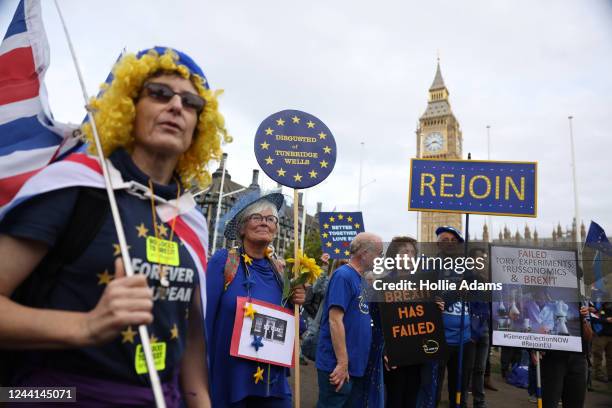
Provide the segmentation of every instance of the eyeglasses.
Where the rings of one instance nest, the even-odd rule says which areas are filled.
[[[192,109],[201,113],[205,106],[205,99],[194,93],[186,91],[184,92],[176,92],[166,84],[152,82],[148,82],[143,87],[144,94],[152,98],[152,99],[161,103],[168,103],[175,95],[179,95],[182,105],[188,109]]]
[[[275,225],[278,224],[278,219],[277,217],[273,215],[263,216],[262,214],[256,213],[255,214],[251,214],[247,219],[254,222],[258,223],[263,221],[264,219],[266,223]]]

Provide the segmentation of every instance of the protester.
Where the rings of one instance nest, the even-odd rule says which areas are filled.
[[[448,384],[449,406],[454,408],[457,389],[461,390],[461,406],[465,408],[467,399],[467,389],[472,369],[471,364],[474,358],[474,344],[471,340],[471,324],[469,303],[461,300],[457,291],[445,293],[445,309],[443,313],[443,319],[446,341],[448,345],[448,355],[445,361],[442,361],[438,371],[438,383],[443,384],[445,367],[448,371]],[[460,243],[464,242],[461,233],[451,226],[443,226],[436,229],[439,257],[453,257],[462,255]],[[463,275],[451,270],[439,270],[438,278],[458,282],[463,279]],[[458,369],[460,362],[459,356],[462,343],[463,351],[461,378],[461,384],[458,385]],[[441,397],[441,388],[439,386],[437,399],[439,403]]]
[[[371,345],[372,328],[367,298],[365,298],[366,286],[364,274],[372,269],[375,258],[382,256],[382,240],[377,235],[363,232],[357,235],[350,244],[350,259],[348,263],[335,270],[330,280],[325,301],[317,350],[316,363],[318,374],[319,400],[317,406],[321,408],[328,407],[352,406],[362,402],[365,386],[363,378],[367,364]]]
[[[206,322],[207,337],[209,341],[209,357],[212,407],[287,407],[291,407],[291,392],[287,379],[288,369],[282,366],[231,356],[230,347],[235,320],[238,297],[250,298],[286,308],[293,315],[293,310],[283,297],[283,277],[274,258],[269,257],[268,245],[273,241],[278,229],[278,211],[285,200],[281,193],[261,195],[259,191],[248,194],[235,204],[230,213],[231,218],[225,228],[225,237],[230,241],[238,239],[240,248],[219,249],[209,261],[207,276],[207,309],[209,317]],[[294,288],[291,300],[293,304],[303,304],[306,290],[301,286]]]
[[[587,385],[587,372],[586,343],[591,341],[593,334],[588,317],[590,311],[583,305],[580,309],[580,320],[582,328],[583,353],[578,353],[563,351],[549,351],[541,352],[541,379],[543,408],[556,408],[560,401],[564,408],[583,408],[585,400]]]
[[[591,321],[595,333],[592,346],[593,362],[594,374],[595,380],[606,383],[612,380],[612,302],[600,302],[590,309],[595,318]],[[605,353],[606,371],[603,368],[603,357]]]
[[[324,265],[327,265],[327,273],[322,273],[319,277],[308,290],[307,295],[310,294],[310,300],[308,304],[304,303],[304,307],[308,314],[306,334],[304,333],[301,345],[301,352],[305,359],[309,359],[315,361],[320,330],[320,326],[323,313],[323,304],[327,291],[330,278],[334,270],[349,262],[347,259],[336,259],[329,263],[330,257],[329,253],[323,253],[320,259]]]
[[[474,343],[475,350],[474,355],[474,359],[471,363],[473,370],[471,376],[471,386],[474,408],[486,408],[485,395],[485,375],[490,352],[490,338],[489,331],[491,322],[490,303],[490,297],[487,293],[481,292],[478,295],[483,298],[470,302],[471,322],[471,339]],[[479,270],[475,269],[471,277],[479,282],[488,282],[487,268],[483,268]],[[480,258],[486,259],[486,252],[481,248],[474,248],[469,251],[469,256],[474,259]],[[490,376],[488,380],[490,384]]]
[[[136,326],[148,324],[152,344],[158,351],[155,358],[168,408],[180,405],[179,376],[187,406],[210,407],[199,285],[203,285],[202,252],[189,253],[186,245],[179,245],[177,217],[165,223],[155,205],[167,202],[166,210],[181,214],[181,228],[185,228],[183,216],[195,213],[203,231],[205,222],[185,188],[208,183],[210,176],[205,170],[208,160],[220,156],[220,140],[229,140],[217,107],[216,93],[210,90],[201,68],[187,55],[173,49],[155,48],[140,53],[124,55],[113,68],[113,75],[101,94],[91,102],[104,155],[108,157],[114,182],[135,182],[147,187],[150,197],[124,189],[115,191],[136,276],[125,277],[117,236],[105,194],[101,189],[90,190],[79,186],[104,187],[98,163],[94,158],[80,154],[51,165],[31,179],[25,187],[37,185],[43,193],[15,206],[0,224],[0,256],[4,265],[0,277],[0,345],[4,348],[24,350],[11,373],[11,384],[18,386],[75,386],[78,405],[84,407],[121,406],[151,406],[154,400]],[[172,267],[151,252],[148,245],[151,240],[172,249]],[[98,218],[95,228],[75,224],[74,218]],[[91,126],[87,123],[83,128],[94,151]],[[80,243],[83,228],[91,229],[91,237]],[[77,253],[71,252],[76,244],[83,247]],[[12,294],[25,304],[20,304],[10,299]]]
[[[384,381],[386,388],[386,407],[393,408],[422,408],[427,407],[427,395],[436,395],[436,385],[431,383],[432,375],[430,375],[433,368],[431,363],[416,364],[398,367],[388,365],[387,356],[384,356]],[[386,251],[385,258],[394,258],[398,255],[403,257],[404,255],[412,259],[417,255],[416,240],[410,237],[394,237]],[[400,270],[392,269],[387,276],[394,279],[418,279],[421,275],[415,274],[411,260],[409,263],[410,268]],[[437,303],[442,312],[444,309],[444,302],[440,299]],[[433,397],[431,402],[435,403]]]

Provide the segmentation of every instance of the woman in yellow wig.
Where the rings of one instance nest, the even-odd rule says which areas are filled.
[[[230,140],[218,109],[217,93],[209,89],[204,73],[190,57],[176,50],[159,47],[122,57],[116,64],[100,95],[91,101],[104,154],[109,161],[113,178],[122,178],[115,186],[140,185],[138,192],[131,188],[115,190],[135,275],[127,278],[119,254],[117,236],[105,196],[98,194],[103,186],[97,161],[84,154],[75,154],[48,167],[27,182],[41,186],[42,193],[15,206],[0,222],[0,258],[4,260],[0,279],[0,348],[16,350],[9,373],[10,384],[22,386],[55,386],[75,387],[79,407],[152,406],[153,398],[137,326],[148,325],[155,363],[168,407],[178,407],[183,397],[187,406],[210,407],[203,326],[205,298],[198,287],[205,287],[206,243],[205,219],[197,212],[187,188],[206,185],[211,178],[205,167],[210,159],[219,159],[221,142]],[[91,141],[92,127],[86,123],[82,129]],[[148,188],[148,194],[141,194],[143,186]]]

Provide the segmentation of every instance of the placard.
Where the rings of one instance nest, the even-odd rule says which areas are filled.
[[[249,300],[245,297],[238,297],[233,331],[230,349],[230,355],[265,363],[288,367],[292,367],[294,363],[294,345],[295,333],[293,329],[295,324],[294,316],[289,310],[277,305],[255,299]],[[245,316],[245,309],[250,306],[254,312],[254,316]]]
[[[362,212],[321,212],[319,215],[319,224],[321,239],[323,253],[328,253],[331,259],[342,259],[350,257],[349,249],[350,243],[357,234],[365,231],[363,220]]]
[[[426,291],[379,291],[376,296],[382,296],[378,305],[380,312],[382,328],[385,341],[385,350],[390,366],[403,366],[422,363],[426,361],[444,359],[447,353],[447,349],[441,312],[436,303],[432,301],[433,295]],[[387,283],[390,278],[384,278]]]
[[[490,259],[492,282],[502,282],[502,291],[492,291],[491,315],[492,319],[492,344],[498,346],[507,346],[534,349],[582,352],[582,327],[579,313],[580,297],[578,278],[576,272],[576,252],[572,251],[552,249],[498,246],[491,246]]]
[[[271,115],[262,122],[257,130],[254,143],[255,155],[259,165],[266,174],[275,181],[285,186],[298,189],[308,188],[318,184],[327,178],[335,166],[337,152],[335,140],[329,128],[318,118],[308,113],[296,110],[284,110]]]
[[[537,217],[537,162],[478,161],[474,160],[449,160],[411,159],[411,166],[409,201],[409,210],[420,211],[464,213]]]

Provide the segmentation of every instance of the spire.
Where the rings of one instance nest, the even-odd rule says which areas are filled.
[[[434,80],[429,90],[431,91],[446,88],[441,72],[440,65],[440,61],[438,56],[437,68]]]
[[[532,234],[531,236],[531,231],[528,225],[526,224],[525,223],[525,227],[524,234],[525,240],[531,240]]]

